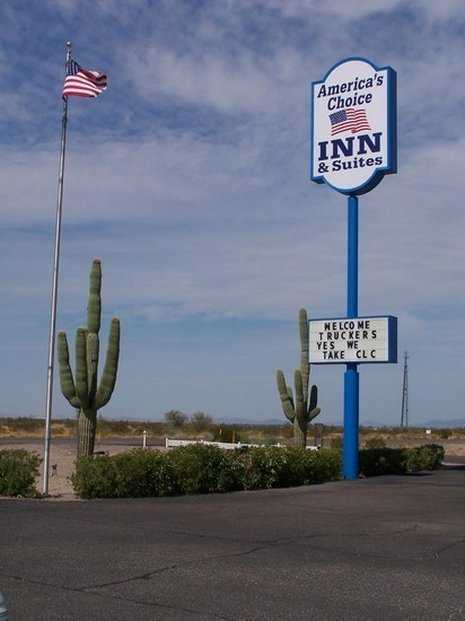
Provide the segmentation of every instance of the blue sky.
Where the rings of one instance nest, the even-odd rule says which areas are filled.
[[[399,351],[410,351],[410,420],[461,419],[465,394],[464,333],[465,305],[464,196],[465,98],[463,59],[465,51],[465,5],[460,0],[443,2],[256,0],[216,1],[18,0],[0,4],[0,137],[2,153],[0,168],[1,239],[4,257],[0,330],[3,355],[0,415],[42,415],[44,409],[50,290],[65,39],[72,39],[75,59],[86,67],[108,72],[109,88],[98,100],[71,100],[66,171],[58,327],[72,335],[85,318],[89,265],[95,255],[103,259],[104,340],[111,315],[122,318],[122,353],[117,389],[103,416],[159,419],[167,409],[203,410],[218,418],[256,421],[282,418],[274,381],[276,367],[290,375],[298,361],[297,312],[304,305],[313,317],[342,316],[345,310],[346,212],[344,197],[308,180],[308,82],[321,78],[334,63],[347,56],[362,55],[379,65],[391,65],[398,73],[399,171],[360,200],[360,315],[391,314],[399,317]],[[361,368],[361,421],[392,425],[400,420],[402,364]],[[342,422],[342,367],[313,367],[312,378],[320,386],[321,422]],[[73,415],[67,403],[56,389],[54,416]]]

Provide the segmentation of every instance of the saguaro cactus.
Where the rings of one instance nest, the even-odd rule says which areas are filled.
[[[87,328],[78,328],[76,333],[75,356],[75,380],[69,363],[69,348],[65,332],[59,332],[58,337],[58,356],[60,372],[60,381],[62,393],[72,406],[78,410],[78,440],[77,453],[78,457],[85,455],[93,455],[97,420],[97,410],[105,406],[111,398],[116,381],[119,356],[120,334],[120,320],[114,317],[111,322],[106,358],[102,376],[98,384],[99,338],[99,334],[101,319],[101,283],[102,277],[100,260],[95,259],[91,266],[89,296],[87,311]]]
[[[294,429],[294,441],[297,447],[306,447],[308,423],[318,415],[321,410],[317,406],[318,394],[317,385],[312,385],[309,393],[309,379],[310,375],[309,354],[309,335],[308,322],[306,310],[302,308],[299,312],[299,327],[301,347],[300,369],[295,370],[294,378],[295,388],[295,399],[291,387],[287,385],[283,371],[277,370],[277,386],[284,414],[293,425]]]

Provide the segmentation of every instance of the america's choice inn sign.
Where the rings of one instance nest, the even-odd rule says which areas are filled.
[[[319,183],[325,182],[333,188],[345,194],[359,195],[368,192],[378,184],[385,174],[395,173],[397,169],[396,122],[396,72],[390,67],[377,67],[368,60],[360,58],[349,58],[331,68],[323,80],[312,83],[311,146],[311,179]]]

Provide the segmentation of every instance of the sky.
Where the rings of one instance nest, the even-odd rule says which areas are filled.
[[[8,0],[0,4],[0,150],[0,206],[2,255],[0,336],[3,362],[0,377],[0,415],[44,416],[48,338],[65,41],[72,40],[74,58],[84,67],[108,73],[108,89],[97,100],[70,99],[57,327],[73,341],[76,328],[84,324],[91,258],[100,257],[103,270],[103,350],[111,317],[117,315],[123,324],[118,382],[112,400],[100,413],[105,417],[159,420],[167,410],[205,411],[218,420],[283,420],[274,377],[280,367],[289,379],[299,362],[298,311],[303,305],[311,317],[344,317],[346,300],[346,199],[339,193],[309,180],[309,82],[321,79],[331,66],[345,57],[360,56],[397,71],[399,174],[387,176],[373,191],[360,198],[359,315],[397,315],[399,323],[399,364],[362,366],[360,376],[360,421],[378,426],[400,423],[403,350],[409,350],[409,412],[411,424],[462,418],[465,395],[465,260],[464,231],[465,89],[464,85],[465,5],[462,1],[317,0]],[[312,367],[311,380],[319,386],[320,423],[342,423],[344,365]],[[53,417],[73,416],[55,381]]]

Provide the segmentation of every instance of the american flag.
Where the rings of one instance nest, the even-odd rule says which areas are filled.
[[[350,131],[354,133],[364,130],[369,130],[371,129],[367,119],[365,109],[347,108],[349,109],[338,111],[329,115],[329,117],[331,124],[331,135],[335,135],[339,133]]]
[[[66,73],[62,94],[63,98],[70,96],[85,97],[96,97],[107,88],[107,79],[106,75],[95,71],[84,69],[75,61],[71,59],[67,64]]]

